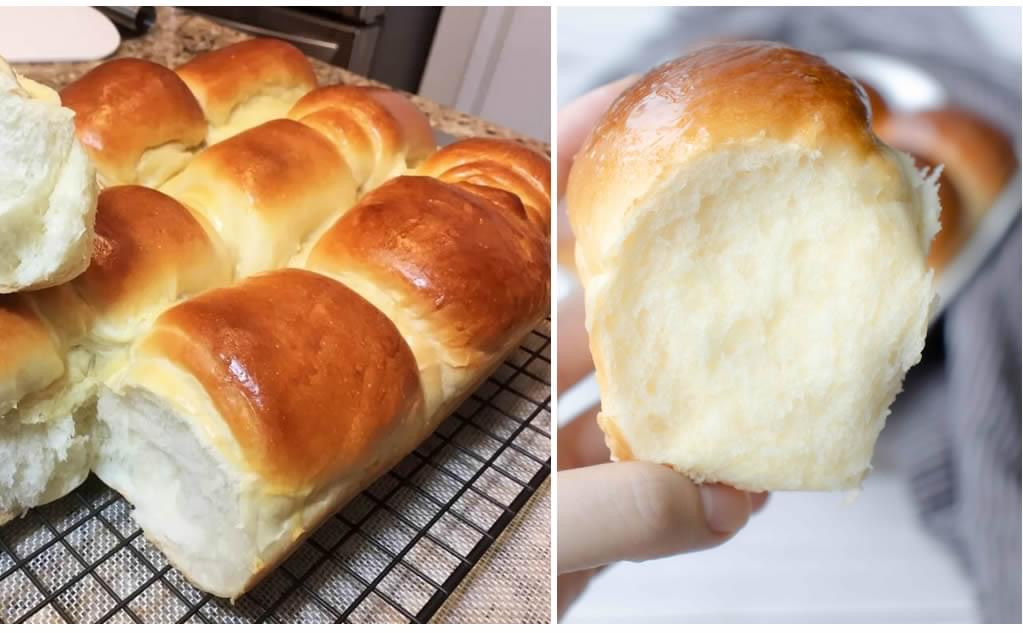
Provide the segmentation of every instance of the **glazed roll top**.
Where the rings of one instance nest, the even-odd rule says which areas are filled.
[[[100,415],[111,437],[100,446],[96,472],[135,503],[138,520],[178,567],[199,585],[219,595],[236,596],[257,581],[266,566],[281,557],[343,500],[351,497],[415,447],[424,432],[423,399],[413,354],[397,329],[386,316],[343,284],[311,272],[290,269],[254,276],[230,287],[203,293],[165,312],[133,349],[131,364],[112,384],[118,397],[101,400]],[[156,484],[166,493],[150,495]]]
[[[215,236],[208,232],[203,221],[174,199],[156,190],[138,186],[127,185],[105,189],[99,196],[97,219],[97,240],[90,268],[70,284],[90,310],[93,318],[91,336],[99,342],[126,344],[137,338],[159,313],[180,299],[210,288],[230,284],[233,269]]]
[[[550,165],[548,159],[518,143],[508,140],[475,138],[456,142],[441,149],[427,159],[417,170],[418,174],[435,177],[446,182],[475,184],[495,188],[513,193],[519,197],[534,225],[546,234],[550,234],[551,202]]]
[[[213,144],[266,121],[284,117],[295,102],[317,86],[317,80],[311,64],[301,51],[289,43],[274,39],[252,39],[199,55],[176,70],[177,74],[194,94],[209,124],[208,142]]]
[[[363,87],[338,85],[320,88],[307,94],[293,106],[287,116],[319,131],[334,142],[349,165],[358,185],[364,190],[372,189],[387,179],[403,173],[435,149],[433,135],[428,120],[413,104],[400,94],[389,91]]]
[[[161,189],[205,218],[225,245],[230,257],[235,263],[234,276],[238,278],[282,266],[297,253],[303,241],[319,227],[351,206],[355,199],[355,184],[339,152],[323,135],[308,127],[290,120],[280,119],[253,128],[206,149],[190,163],[184,171]]]
[[[61,103],[75,112],[76,133],[97,169],[100,182],[104,185],[141,184],[152,187],[158,186],[182,169],[206,139],[206,123],[198,103],[188,88],[173,71],[154,63],[138,59],[125,58],[103,63],[60,91]]]
[[[500,356],[544,315],[549,301],[549,256],[546,238],[528,221],[519,199],[506,192],[457,186],[427,177],[399,177],[370,192],[323,235],[310,252],[305,267],[337,278],[371,301],[394,321],[415,351],[428,393],[428,410],[434,410],[464,387],[464,374],[480,375],[479,368]]]

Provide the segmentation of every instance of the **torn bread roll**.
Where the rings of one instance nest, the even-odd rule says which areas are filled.
[[[88,264],[92,245],[97,189],[94,169],[75,133],[74,112],[61,106],[57,94],[47,87],[19,75],[0,57],[0,294],[47,287],[62,283],[80,274]]]
[[[934,177],[921,176],[909,157],[886,146],[871,132],[864,95],[854,81],[815,56],[774,43],[748,42],[707,47],[651,71],[618,99],[589,136],[570,173],[566,202],[577,241],[576,258],[585,294],[587,327],[603,405],[598,419],[615,459],[665,463],[698,482],[723,482],[748,491],[855,489],[869,471],[874,445],[907,370],[919,361],[935,296],[926,256],[937,227],[938,200]]]

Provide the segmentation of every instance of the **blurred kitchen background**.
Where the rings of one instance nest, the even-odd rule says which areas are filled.
[[[311,57],[341,67],[540,140],[549,141],[551,90],[550,61],[550,7],[438,7],[434,6],[370,7],[220,7],[204,6],[182,7],[254,36],[279,38],[293,43]],[[6,8],[0,28],[0,53],[13,62],[46,62],[100,59],[113,52],[122,39],[137,37],[152,28],[157,15],[154,7],[34,7]]]
[[[565,622],[706,622],[761,621],[802,622],[933,622],[1020,621],[1020,320],[1019,179],[1017,167],[1014,185],[1000,201],[1002,226],[945,313],[931,328],[922,364],[913,369],[879,442],[873,470],[860,494],[778,493],[735,539],[718,549],[640,564],[620,563],[602,572],[564,617]],[[896,62],[886,98],[906,110],[956,105],[981,115],[1010,138],[1019,157],[1020,135],[1021,19],[1020,8],[645,8],[569,8],[558,9],[558,106],[563,106],[595,86],[654,66],[713,39],[763,39],[781,41],[837,59],[879,53]],[[559,423],[565,423],[597,399],[593,377],[559,400]],[[565,268],[559,269],[559,297],[574,291],[575,281]]]
[[[509,128],[543,141],[550,141],[550,7],[439,7],[417,6],[391,7],[201,7],[189,8],[245,32],[288,40],[313,57]]]

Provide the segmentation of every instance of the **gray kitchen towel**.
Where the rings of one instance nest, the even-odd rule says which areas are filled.
[[[878,460],[889,462],[907,473],[924,527],[957,555],[973,582],[981,615],[987,622],[1021,622],[1021,286],[1021,231],[1019,221],[929,334],[923,362],[911,371],[880,442]],[[985,40],[958,8],[790,8],[741,7],[680,9],[673,24],[639,53],[601,79],[608,80],[643,70],[681,54],[698,42],[725,37],[775,40],[816,52],[858,49],[895,55],[926,70],[942,83],[954,103],[983,115],[1010,134],[1019,154],[1021,113],[1020,65],[995,57]]]

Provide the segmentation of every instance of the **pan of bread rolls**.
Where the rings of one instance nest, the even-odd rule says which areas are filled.
[[[5,521],[68,493],[93,472],[130,503],[147,539],[195,586],[217,596],[236,598],[255,586],[327,518],[415,449],[491,375],[550,311],[550,159],[511,141],[478,138],[436,147],[429,121],[404,95],[379,88],[318,84],[309,61],[289,43],[258,38],[203,54],[175,69],[139,59],[118,59],[101,64],[60,91],[62,105],[74,112],[75,135],[96,171],[98,186],[91,260],[82,274],[52,287],[0,296],[0,454],[0,515]]]

